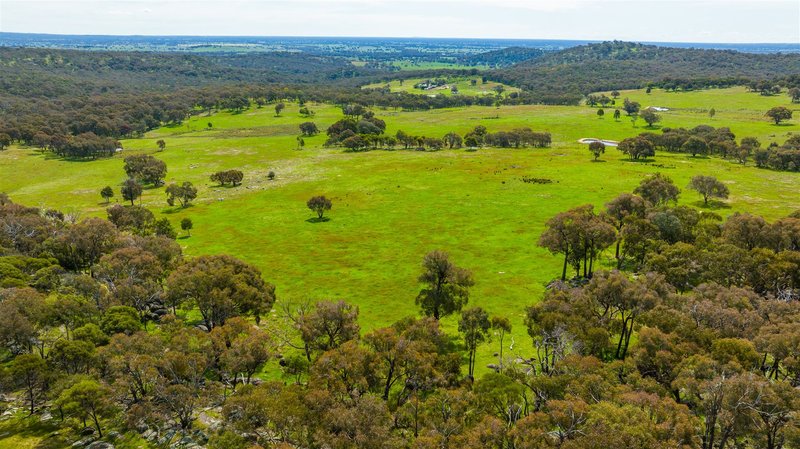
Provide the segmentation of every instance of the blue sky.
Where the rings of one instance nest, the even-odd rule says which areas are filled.
[[[220,0],[216,1],[168,0],[0,0],[0,31],[69,34],[218,35],[275,36],[353,36],[442,37],[619,40],[676,42],[759,42],[800,43],[800,0],[439,0]]]

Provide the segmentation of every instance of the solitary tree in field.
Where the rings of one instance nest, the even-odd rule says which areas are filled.
[[[640,103],[634,101],[630,101],[627,97],[623,104],[623,110],[625,110],[626,114],[630,116],[636,114],[640,111],[641,107]]]
[[[709,118],[712,119],[715,117],[716,113],[716,112],[715,108],[711,108],[708,113],[709,114]]]
[[[621,112],[619,109],[615,109],[613,116],[614,120],[619,120],[621,116]]]
[[[272,181],[273,180],[275,179],[276,175],[274,171],[269,171],[267,176],[268,180]]]
[[[599,156],[605,152],[605,144],[602,142],[598,141],[594,141],[589,144],[589,150],[594,156],[594,161],[598,160]]]
[[[727,186],[712,176],[697,175],[692,178],[689,185],[689,188],[698,192],[703,198],[704,202],[707,206],[710,197],[723,199],[728,198],[729,190]]]
[[[165,162],[157,159],[150,155],[142,154],[128,155],[124,160],[124,169],[129,178],[133,178],[145,184],[150,184],[154,186],[158,186],[163,185],[167,172],[167,167]]]
[[[216,172],[209,177],[212,182],[218,182],[222,187],[229,183],[233,185],[234,187],[241,183],[243,179],[243,172],[236,170],[226,170],[224,171]]]
[[[181,229],[187,233],[187,236],[191,236],[190,232],[193,227],[193,223],[191,219],[187,217],[186,217],[181,220]]]
[[[471,272],[466,269],[455,266],[450,260],[446,252],[437,250],[429,253],[423,259],[423,271],[417,280],[425,285],[416,298],[416,304],[420,306],[424,314],[438,320],[442,317],[461,310],[469,299],[469,289],[474,283]]]
[[[280,116],[281,113],[285,108],[286,107],[284,103],[280,102],[275,105],[275,114],[276,116]]]
[[[299,128],[303,136],[312,136],[318,134],[319,132],[317,125],[313,122],[308,122],[300,123]]]
[[[651,109],[649,108],[641,112],[640,117],[647,122],[648,126],[652,127],[656,123],[661,121],[661,116]]]
[[[132,178],[128,178],[123,184],[121,188],[122,196],[125,201],[129,201],[133,207],[135,200],[141,196],[143,192],[143,188],[141,184],[136,180]]]
[[[602,118],[604,115],[605,114],[604,109],[601,108],[597,110],[597,114],[598,118]]]
[[[193,186],[191,182],[186,181],[179,185],[174,183],[170,184],[165,190],[167,194],[167,203],[173,207],[176,199],[179,203],[181,208],[188,207],[191,201],[197,197],[197,189]]]
[[[302,149],[305,145],[305,143],[304,139],[300,136],[298,136],[296,140],[297,140],[297,148],[298,150]]]
[[[163,139],[159,139],[156,143],[159,149],[159,151],[164,151],[166,144],[164,140]]]
[[[114,192],[112,188],[113,187],[107,186],[101,190],[100,195],[105,199],[107,204],[109,203],[110,199],[114,196]]]
[[[774,121],[777,126],[781,121],[788,120],[792,118],[792,111],[785,107],[781,106],[777,106],[769,110],[765,115],[769,117]]]
[[[307,201],[307,207],[316,213],[319,220],[323,219],[325,211],[331,210],[332,206],[332,202],[324,196],[314,196]]]
[[[468,377],[473,378],[477,348],[479,344],[486,340],[491,323],[487,312],[480,307],[473,307],[463,311],[458,325],[458,329],[463,335],[465,344],[468,354]]]
[[[614,90],[611,92],[611,96],[615,99],[616,99],[620,96],[620,92],[616,91],[618,90]]]

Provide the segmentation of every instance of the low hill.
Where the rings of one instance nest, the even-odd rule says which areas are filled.
[[[486,52],[468,56],[462,59],[461,63],[465,65],[478,66],[507,67],[519,63],[535,59],[544,55],[548,52],[540,48],[522,47],[510,47],[502,49]]]
[[[687,48],[674,48],[615,41],[584,45],[546,54],[541,57],[493,72],[493,76],[496,80],[517,86],[534,92],[556,94],[560,93],[581,94],[602,90],[639,88],[651,83],[658,85],[668,80],[679,86],[699,87],[721,85],[743,84],[747,80],[770,79],[800,73],[800,54],[755,54],[726,50],[711,50]]]

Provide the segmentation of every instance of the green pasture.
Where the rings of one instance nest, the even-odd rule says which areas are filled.
[[[420,78],[400,80],[394,80],[387,82],[371,84],[361,87],[365,89],[378,89],[383,88],[388,85],[391,92],[403,92],[422,95],[442,95],[449,96],[453,95],[451,88],[454,84],[458,90],[458,95],[474,96],[479,95],[496,95],[495,87],[501,84],[504,89],[503,96],[513,92],[519,92],[518,88],[508,86],[498,82],[490,81],[483,83],[480,74],[475,76],[453,77],[447,77],[448,84],[433,89],[425,90],[414,88],[414,85],[427,80],[427,78]],[[475,85],[472,84],[472,80],[476,81]]]
[[[141,203],[178,226],[184,216],[195,222],[191,237],[178,240],[188,255],[227,253],[259,266],[265,278],[276,285],[279,301],[341,299],[359,305],[363,329],[386,325],[406,315],[418,313],[413,300],[420,288],[416,281],[423,255],[436,248],[448,251],[456,264],[473,270],[476,283],[469,303],[512,318],[515,354],[525,355],[531,348],[523,323],[525,307],[539,300],[546,284],[560,273],[560,259],[535,245],[546,221],[556,213],[585,203],[601,206],[621,192],[631,191],[643,177],[659,171],[671,176],[682,189],[695,174],[712,174],[728,184],[732,195],[724,207],[714,210],[723,216],[746,210],[774,220],[800,208],[800,173],[772,172],[719,159],[660,153],[648,162],[632,162],[610,147],[599,162],[593,162],[586,146],[576,142],[582,136],[618,140],[648,130],[641,120],[634,126],[629,119],[613,120],[611,107],[601,119],[591,107],[522,106],[478,107],[424,111],[376,110],[376,115],[386,121],[391,135],[400,128],[411,134],[441,137],[451,130],[462,134],[480,124],[495,132],[525,126],[552,133],[554,146],[547,149],[491,149],[421,152],[400,150],[347,153],[323,146],[325,134],[306,138],[302,150],[297,146],[298,124],[311,119],[323,130],[342,116],[338,107],[311,103],[315,118],[300,118],[297,105],[291,105],[277,118],[271,105],[237,114],[224,112],[194,117],[180,126],[160,128],[139,139],[125,140],[123,154],[101,161],[65,161],[26,147],[0,152],[0,188],[15,201],[33,206],[51,207],[85,216],[104,215],[106,205],[98,193],[107,184],[117,189],[125,177],[122,158],[127,154],[146,151],[165,161],[169,169],[167,182],[192,181],[200,190],[196,203],[187,209],[168,208],[162,188],[146,190]],[[667,107],[661,126],[690,127],[702,124],[730,127],[737,137],[756,136],[766,145],[800,131],[800,117],[778,127],[762,116],[773,105],[790,105],[787,95],[765,97],[736,88],[682,93],[630,91],[621,93],[644,105]],[[310,196],[323,194],[334,200],[329,222],[314,223],[305,203]],[[208,180],[212,172],[236,167],[246,173],[243,186],[223,189]],[[492,363],[496,342],[484,345],[477,366]],[[684,188],[680,203],[701,207],[700,197]],[[551,179],[551,184],[522,183],[522,176]],[[449,332],[456,334],[456,319],[444,319]],[[165,139],[166,151],[157,152],[156,140]],[[709,119],[706,109],[716,108],[716,118]],[[277,174],[275,181],[267,180],[269,170]]]

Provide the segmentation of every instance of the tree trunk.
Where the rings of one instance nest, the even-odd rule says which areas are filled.
[[[98,418],[95,412],[92,412],[92,417],[95,424],[96,429],[98,430],[98,434],[99,438],[103,438],[103,434],[101,428]]]
[[[394,367],[394,363],[392,363],[391,362],[389,371],[387,374],[387,378],[384,390],[383,397],[383,398],[386,402],[388,399],[391,386],[391,382],[393,377]]]
[[[30,415],[32,416],[35,412],[35,408],[34,389],[31,387],[29,387],[28,392],[29,392],[30,410]]]

